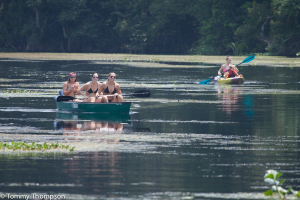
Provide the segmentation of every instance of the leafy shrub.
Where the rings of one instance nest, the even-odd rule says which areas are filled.
[[[287,194],[291,192],[295,197],[300,197],[300,191],[294,191],[291,187],[287,190],[283,188],[280,186],[279,185],[283,184],[285,181],[282,179],[279,180],[279,179],[283,174],[278,172],[275,170],[268,170],[264,177],[264,181],[272,185],[271,189],[265,192],[264,194],[267,196],[273,196],[274,194],[278,194],[281,199],[283,199],[285,198]]]

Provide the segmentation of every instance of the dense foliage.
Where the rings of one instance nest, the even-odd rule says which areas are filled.
[[[119,53],[173,54],[191,54],[212,55],[262,53],[273,55],[288,55],[295,56],[300,50],[300,0],[196,0],[1,0],[0,5],[0,50],[4,51],[65,52],[86,52]]]

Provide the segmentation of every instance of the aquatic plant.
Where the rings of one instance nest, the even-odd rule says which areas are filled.
[[[279,179],[283,174],[278,172],[275,170],[268,170],[264,177],[264,181],[272,185],[271,189],[266,191],[264,194],[267,196],[273,196],[274,194],[278,194],[281,199],[283,199],[285,198],[287,194],[291,192],[295,197],[300,197],[300,191],[296,191],[291,188],[291,187],[287,190],[283,188],[280,186],[279,185],[283,184],[285,181],[283,179]]]
[[[73,151],[75,147],[71,147],[68,145],[64,145],[56,143],[52,143],[46,144],[48,143],[38,144],[34,143],[36,142],[31,143],[21,142],[10,142],[8,143],[0,143],[0,149],[5,150],[14,150],[12,151],[21,150],[26,151],[35,150],[42,151],[56,149],[64,149],[68,150]]]
[[[234,55],[239,56],[237,55],[242,55],[242,52],[244,48],[244,47],[247,45],[243,43],[237,44],[236,44],[232,42],[231,43],[230,47],[233,51]]]

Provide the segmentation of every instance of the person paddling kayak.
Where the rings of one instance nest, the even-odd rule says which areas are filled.
[[[225,72],[224,78],[228,78],[239,77],[243,77],[243,76],[241,73],[240,75],[235,71],[233,66],[230,66],[229,68],[229,72],[228,70],[226,74]]]
[[[221,66],[218,72],[218,75],[221,76],[225,77],[226,75],[228,78],[228,75],[230,67],[233,67],[234,69],[234,71],[238,73],[239,71],[237,67],[231,64],[231,58],[232,57],[228,56],[226,58],[226,63]]]

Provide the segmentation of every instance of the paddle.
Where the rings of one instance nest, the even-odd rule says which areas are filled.
[[[57,102],[68,101],[78,99],[70,96],[58,96],[56,99]]]
[[[251,55],[246,58],[240,63],[235,66],[237,66],[242,64],[245,63],[251,62],[255,57],[254,55]],[[210,80],[211,79],[208,79],[204,80],[198,83],[201,84],[208,84]]]
[[[151,93],[150,94],[150,90],[140,90],[133,93],[127,94],[122,94],[122,96],[128,96],[143,97],[150,97]],[[77,98],[69,96],[58,96],[56,100],[57,100],[57,102],[65,101],[69,101],[72,100],[77,99]],[[105,96],[115,96],[113,95],[102,95]]]
[[[242,64],[245,63],[251,62],[255,57],[254,55],[251,55],[249,56],[240,63],[235,66],[237,66]]]

